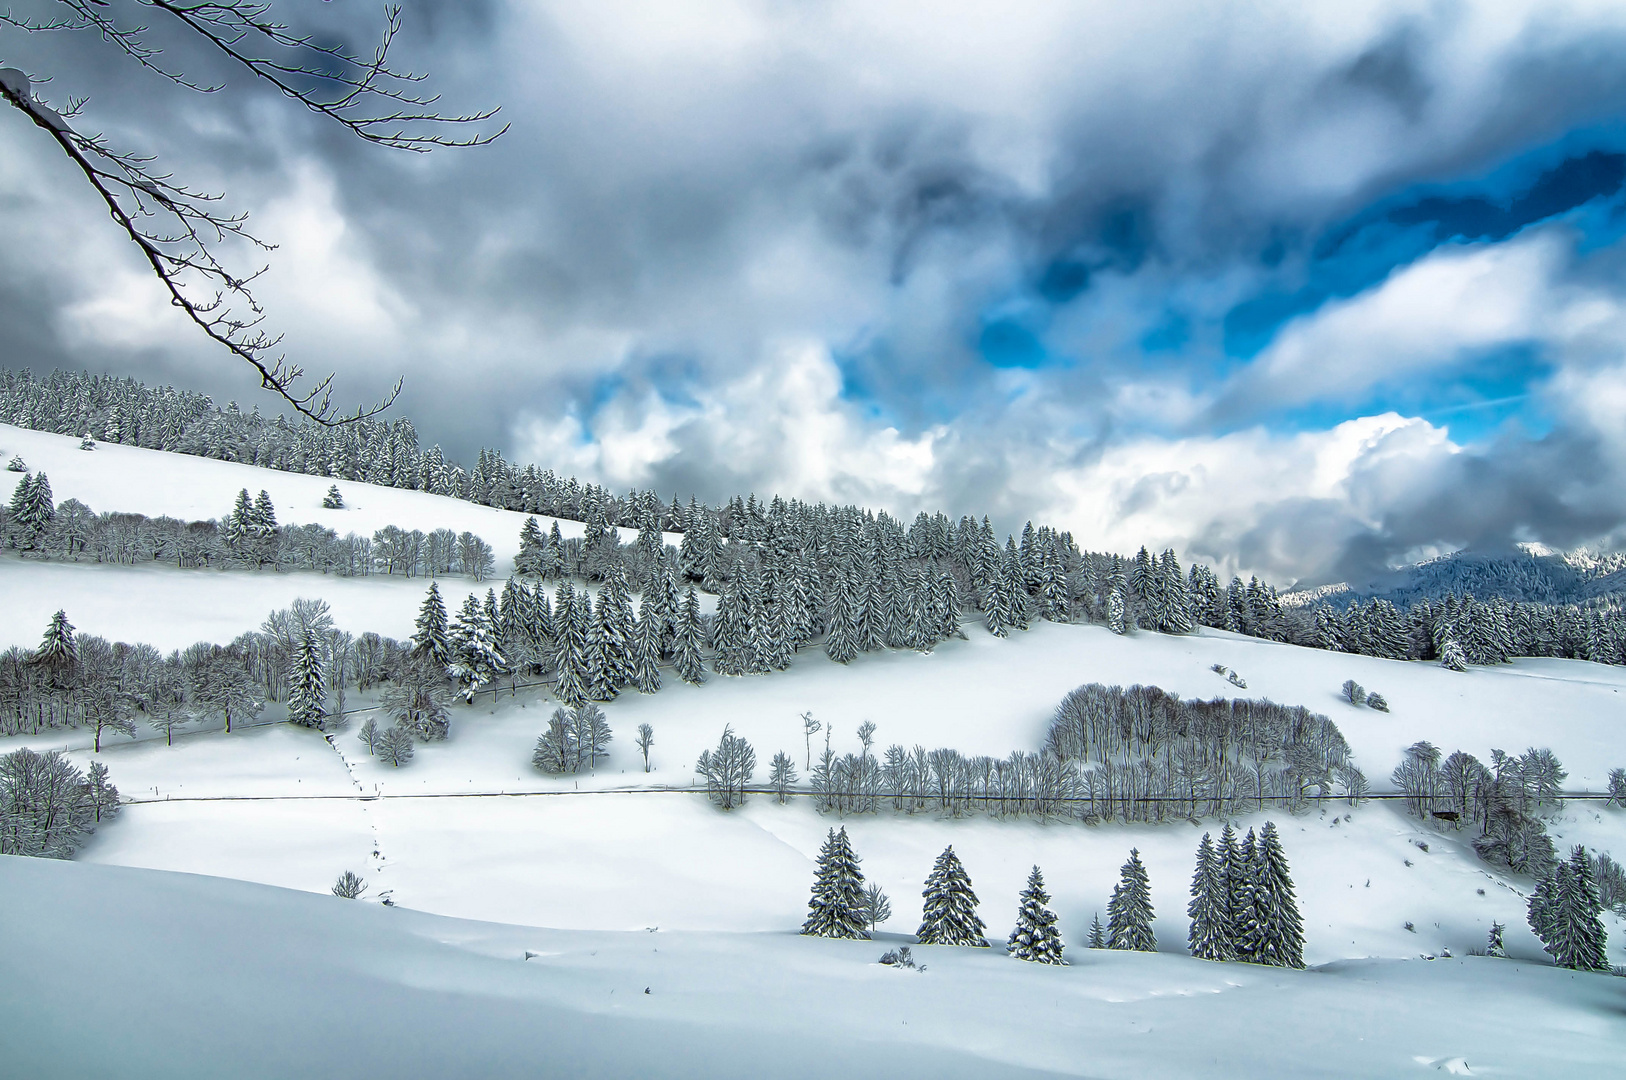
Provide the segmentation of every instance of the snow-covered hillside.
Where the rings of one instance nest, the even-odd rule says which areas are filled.
[[[1482,959],[1346,961],[1304,972],[1141,954],[1077,951],[1069,968],[1015,963],[993,950],[918,947],[925,972],[889,969],[874,962],[886,942],[836,942],[779,934],[566,931],[464,921],[215,879],[0,857],[0,891],[29,921],[0,920],[0,1059],[15,1076],[156,1078],[401,1076],[774,1077],[1392,1077],[1428,1072],[1502,1076],[1605,1075],[1619,1062],[1622,982],[1517,962]]]
[[[343,578],[319,574],[193,570],[179,570],[151,563],[134,566],[22,561],[9,553],[0,559],[0,586],[8,616],[0,630],[0,647],[37,645],[40,628],[54,611],[65,605],[79,628],[112,640],[143,641],[165,649],[183,648],[198,641],[228,641],[299,596],[326,599],[341,630],[407,636],[427,582],[399,577]],[[240,490],[267,491],[282,523],[320,525],[340,533],[367,536],[391,524],[404,529],[471,531],[493,547],[499,579],[510,570],[526,515],[427,493],[338,480],[346,508],[323,509],[322,501],[333,479],[114,444],[99,444],[95,451],[80,451],[78,439],[0,424],[0,461],[20,455],[31,469],[48,475],[56,502],[76,499],[95,510],[165,515],[188,521],[224,518]],[[442,579],[442,589],[454,609],[470,591],[482,594],[491,586],[456,576]],[[583,524],[563,519],[557,522],[564,537],[581,536]],[[20,479],[20,474],[0,473],[0,484]],[[556,519],[541,517],[538,522],[545,531]]]
[[[1456,674],[1438,666],[1300,648],[1203,628],[1191,635],[1113,634],[1098,626],[1044,622],[1000,640],[975,625],[930,653],[876,651],[843,666],[806,649],[787,672],[685,685],[670,676],[654,696],[628,690],[604,708],[616,739],[596,771],[562,779],[532,769],[531,752],[556,702],[536,686],[454,707],[450,739],[423,745],[405,768],[389,768],[356,739],[361,713],[330,737],[285,725],[183,734],[169,747],[152,730],[106,738],[98,756],[82,730],[0,739],[0,749],[63,747],[79,765],[100,759],[130,804],[65,868],[0,860],[4,889],[71,925],[91,925],[73,964],[118,954],[96,995],[134,984],[143,965],[182,925],[190,944],[164,970],[194,998],[229,980],[212,952],[237,939],[248,999],[319,1001],[334,1023],[333,1061],[385,1072],[402,1039],[501,1075],[537,1065],[531,1051],[551,1045],[576,1074],[651,1075],[648,1062],[718,1044],[704,1071],[722,1076],[788,1053],[787,1076],[839,1026],[852,1071],[947,1075],[1387,1075],[1461,1059],[1523,1076],[1539,1072],[1543,1043],[1514,1044],[1486,1014],[1556,1017],[1584,1042],[1563,1060],[1583,1064],[1626,1046],[1601,1011],[1626,994],[1626,982],[1509,962],[1416,959],[1481,946],[1492,921],[1506,923],[1509,952],[1529,962],[1543,957],[1523,918],[1529,881],[1489,870],[1460,833],[1405,816],[1395,803],[1327,804],[1295,818],[1282,809],[1238,819],[1243,829],[1277,821],[1298,887],[1310,974],[1186,960],[1186,899],[1198,838],[1220,822],[1126,825],[893,814],[821,817],[803,797],[782,805],[764,794],[725,814],[691,789],[696,758],[729,726],[757,748],[759,782],[776,750],[804,769],[825,736],[804,740],[801,713],[827,724],[837,754],[857,750],[857,726],[874,721],[877,741],[997,756],[1039,749],[1057,702],[1081,683],[1154,684],[1185,697],[1258,696],[1328,714],[1378,788],[1416,740],[1477,754],[1549,746],[1569,771],[1568,790],[1602,790],[1609,769],[1626,765],[1626,668],[1538,658]],[[232,639],[299,595],[329,601],[341,629],[407,636],[426,581],[43,562],[0,557],[1,644],[35,645],[50,613],[64,607],[81,632],[169,647]],[[0,427],[0,458],[15,453],[49,474],[57,498],[152,515],[220,516],[240,488],[269,491],[281,518],[366,534],[385,525],[473,530],[496,548],[501,572],[512,558],[524,516],[416,492],[343,483],[348,510],[320,509],[329,480],[125,447],[80,451],[74,439]],[[894,914],[880,929],[903,943],[920,919],[920,886],[937,853],[952,843],[974,880],[991,937],[1004,939],[1029,867],[1042,865],[1077,968],[1038,972],[993,953],[931,949],[925,976],[874,966],[880,946],[797,940],[819,844],[832,824],[847,827],[867,876],[891,895]],[[1149,870],[1161,957],[1109,955],[1079,948],[1134,846]],[[213,1032],[163,1075],[193,1075],[216,1053],[247,1062],[239,1075],[324,1074],[303,1058],[267,1055],[249,1032]],[[1626,860],[1626,810],[1575,800],[1549,824],[1560,849],[1578,841]],[[356,870],[398,910],[126,868],[184,871],[324,894],[342,870]],[[117,1021],[139,1076],[144,1054],[180,1030],[163,1021]],[[1390,701],[1389,713],[1350,705],[1337,691],[1351,677]],[[19,1062],[44,1052],[50,1017],[12,1038]],[[1249,1018],[1304,1031],[1300,1040],[1249,1038]],[[1611,962],[1626,963],[1626,923],[1608,914]],[[648,774],[632,740],[641,723],[655,729]],[[449,605],[489,584],[442,578]],[[44,963],[26,950],[0,951],[1,965]],[[456,1004],[428,1027],[418,1020],[438,1002]],[[1448,994],[1440,1015],[1407,1005]],[[1216,663],[1247,680],[1242,691],[1214,672]],[[1054,1017],[1028,1039],[1021,1020]],[[352,692],[349,707],[364,710],[377,699]],[[1178,1027],[1183,1040],[1138,1037]]]

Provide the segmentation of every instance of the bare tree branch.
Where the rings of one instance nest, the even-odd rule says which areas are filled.
[[[217,259],[214,246],[235,237],[268,252],[274,249],[246,230],[246,215],[220,211],[220,196],[194,190],[151,168],[152,159],[114,151],[101,136],[84,136],[69,123],[85,103],[71,98],[60,113],[35,96],[31,79],[17,68],[0,69],[0,95],[50,136],[96,190],[114,220],[138,248],[177,306],[208,336],[257,371],[263,384],[303,415],[321,424],[345,423],[375,415],[391,405],[402,388],[399,379],[383,402],[339,416],[331,405],[332,373],[303,393],[295,388],[304,371],[275,352],[282,339],[261,329],[265,315],[248,286],[266,267],[239,276]],[[460,136],[446,133],[491,119],[497,109],[447,117],[432,109],[438,98],[413,92],[424,76],[392,69],[387,56],[401,25],[399,7],[387,7],[381,40],[371,56],[358,56],[339,45],[327,45],[270,17],[271,3],[254,0],[125,0],[126,5],[150,9],[170,18],[254,76],[369,142],[412,152],[483,145],[501,136],[508,128]],[[29,33],[60,31],[94,33],[149,71],[199,93],[216,93],[223,87],[192,82],[182,71],[160,62],[160,50],[148,42],[148,26],[120,23],[111,0],[54,0],[68,12],[57,19],[33,19],[0,12],[0,25]]]

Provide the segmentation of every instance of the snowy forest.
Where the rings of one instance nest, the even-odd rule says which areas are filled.
[[[1120,632],[1184,633],[1198,624],[1305,646],[1399,659],[1438,660],[1450,667],[1501,663],[1514,656],[1551,656],[1626,664],[1626,609],[1609,593],[1577,603],[1540,603],[1450,589],[1495,578],[1443,575],[1436,595],[1418,595],[1403,609],[1386,600],[1284,604],[1275,588],[1256,579],[1224,581],[1206,565],[1183,571],[1173,551],[1126,556],[1080,550],[1069,533],[1030,523],[1001,544],[987,517],[919,513],[909,526],[881,511],[737,495],[720,508],[633,490],[621,496],[532,465],[518,467],[486,449],[470,471],[448,461],[438,447],[421,450],[411,420],[365,421],[332,428],[216,407],[207,396],[108,377],[58,371],[38,380],[28,372],[0,371],[0,420],[27,427],[298,472],[436,493],[485,505],[584,522],[583,538],[528,528],[514,570],[523,578],[603,581],[617,570],[632,592],[652,591],[670,608],[679,582],[721,596],[713,646],[724,674],[758,673],[785,667],[799,647],[820,642],[838,662],[879,647],[927,649],[973,618],[1001,637],[1040,620],[1097,622]],[[450,563],[451,537],[384,531],[368,540],[304,526],[277,531],[275,568],[325,569],[341,573],[430,573]],[[48,489],[27,498],[20,487],[6,511],[8,541],[21,528],[25,543],[71,553],[76,542],[62,534],[92,528],[88,509],[70,507],[70,525],[54,529]],[[166,522],[150,525],[138,550],[152,550],[166,533],[165,559],[193,532],[202,542],[210,527]],[[122,538],[140,526],[109,521],[99,529]],[[661,533],[681,533],[679,549],[669,551]],[[230,543],[209,552],[232,566]]]

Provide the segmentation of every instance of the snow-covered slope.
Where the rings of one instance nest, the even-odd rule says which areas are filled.
[[[332,738],[283,726],[183,735],[169,748],[150,731],[106,740],[100,757],[131,804],[65,869],[39,871],[0,859],[0,890],[35,891],[82,923],[43,924],[42,941],[71,924],[98,927],[85,941],[116,956],[114,987],[154,958],[135,945],[195,927],[198,949],[174,954],[162,974],[196,1001],[230,978],[207,951],[243,937],[243,983],[343,1013],[326,1047],[338,1071],[388,1071],[399,1050],[431,1042],[497,1076],[534,1066],[560,1029],[561,1072],[656,1076],[646,1045],[724,1076],[791,1053],[790,1076],[821,1047],[856,1074],[1018,1075],[1025,1069],[1080,1075],[1388,1075],[1477,1055],[1506,1074],[1538,1074],[1543,1043],[1507,1047],[1484,1014],[1545,1016],[1618,1053],[1622,1034],[1602,1029],[1597,1003],[1626,981],[1565,975],[1516,963],[1399,961],[1481,945],[1492,920],[1505,922],[1514,956],[1541,959],[1522,915],[1529,882],[1488,872],[1458,833],[1431,828],[1385,804],[1251,815],[1238,825],[1279,824],[1306,918],[1308,975],[1183,960],[1186,892],[1198,838],[1219,823],[1131,826],[886,814],[835,819],[760,795],[724,814],[688,788],[696,756],[729,725],[754,744],[761,764],[782,749],[804,768],[803,711],[829,726],[837,753],[856,750],[856,727],[872,719],[880,742],[999,756],[1038,748],[1059,698],[1083,682],[1155,684],[1187,697],[1259,696],[1328,713],[1378,787],[1415,740],[1476,753],[1550,746],[1571,773],[1566,788],[1601,790],[1609,768],[1626,765],[1626,668],[1534,659],[1458,674],[1434,666],[1303,649],[1205,629],[1191,636],[1115,636],[1096,626],[1044,624],[1001,641],[974,625],[930,654],[869,653],[845,668],[810,650],[783,674],[668,686],[652,697],[629,692],[605,708],[617,739],[596,773],[560,780],[531,769],[531,750],[555,703],[536,687],[455,708],[452,735],[397,771],[368,756],[349,727]],[[1007,934],[1028,868],[1043,866],[1065,938],[1077,947],[1134,846],[1150,873],[1162,957],[1103,956],[1077,949],[1078,969],[1038,973],[998,955],[934,950],[924,977],[874,967],[878,947],[795,940],[819,843],[834,824],[847,826],[868,876],[889,892],[895,914],[881,929],[903,942],[919,920],[921,884],[936,854],[951,842],[973,876],[992,938]],[[341,628],[407,635],[425,581],[75,565],[0,558],[1,644],[34,645],[49,613],[63,606],[83,632],[170,647],[234,637],[298,595],[328,600]],[[219,516],[240,487],[269,490],[282,518],[366,533],[387,524],[474,530],[510,560],[524,516],[427,495],[344,483],[348,511],[319,510],[329,480],[117,446],[84,453],[72,439],[0,427],[0,458],[17,452],[50,474],[56,497],[153,515]],[[265,1053],[256,1032],[306,1021],[296,1006],[260,1013],[252,1031],[212,1031],[166,1075],[188,1075],[216,1052],[272,1076],[301,1073],[312,1059]],[[1578,841],[1626,860],[1626,811],[1574,801],[1551,826],[1560,847]],[[139,867],[214,875],[320,893],[348,868],[397,909],[119,869]],[[607,991],[648,977],[644,947],[658,947],[681,1004],[635,1014]],[[175,1021],[119,1019],[115,1033],[139,1071]],[[84,731],[0,740],[0,748],[64,746],[82,766],[92,758]],[[1386,695],[1392,713],[1350,706],[1337,692],[1348,677]],[[1308,1033],[1300,1042],[1244,1037],[1262,1013]],[[1175,1025],[1223,1033],[1220,1045],[1138,1038]],[[631,735],[645,721],[654,728],[653,771],[645,774]],[[1626,964],[1626,924],[1608,915],[1612,961]],[[1447,1018],[1405,1005],[1432,993],[1452,996]],[[555,930],[464,925],[400,909]],[[753,1003],[762,1008],[761,1038],[735,1030]],[[482,584],[442,578],[450,604]],[[433,1055],[401,1075],[448,1075]],[[36,953],[0,954],[35,979]],[[1210,669],[1218,662],[1248,680],[1240,691]],[[129,911],[104,912],[104,889],[129,901]],[[1052,1018],[1036,1042],[1022,1026],[1032,1016]],[[525,949],[561,957],[511,965]],[[1564,1061],[1592,1061],[1589,1042]],[[1309,1032],[1338,1048],[1317,1052]]]
[[[1068,968],[1021,964],[990,950],[919,947],[927,971],[894,970],[874,963],[885,943],[824,941],[789,935],[561,931],[460,921],[216,879],[0,857],[0,894],[29,921],[0,920],[0,1058],[10,1075],[32,1077],[437,1077],[1023,1077],[1394,1077],[1429,1071],[1507,1076],[1607,1075],[1619,1062],[1626,983],[1506,960],[1348,961],[1307,972],[1208,963],[1175,956],[1076,951]]]

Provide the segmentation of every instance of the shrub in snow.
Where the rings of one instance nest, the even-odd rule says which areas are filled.
[[[1504,959],[1507,955],[1503,941],[1504,924],[1494,920],[1489,932],[1485,956]]]
[[[1406,931],[1415,933],[1415,924],[1409,920],[1404,922],[1403,926]]]
[[[367,887],[363,879],[348,869],[338,879],[332,888],[332,894],[342,898],[355,899],[360,897]]]
[[[1230,683],[1235,686],[1243,689],[1247,688],[1247,683],[1243,677],[1238,673],[1233,670],[1229,674],[1227,678]]]
[[[923,971],[927,970],[924,965],[916,965],[909,946],[902,946],[895,950],[889,950],[881,956],[879,962],[884,965]]]
[[[378,756],[392,767],[399,767],[412,759],[415,751],[414,741],[411,733],[401,726],[395,726],[386,730],[379,739]]]
[[[1057,965],[1068,964],[1063,955],[1065,946],[1056,922],[1056,915],[1047,907],[1050,898],[1045,889],[1041,869],[1034,865],[1020,900],[1017,923],[1007,942],[1007,953],[1018,960]]]
[[[1368,699],[1365,689],[1355,680],[1351,679],[1345,681],[1341,688],[1341,694],[1351,703],[1355,705],[1361,705]]]
[[[16,455],[7,463],[7,470],[13,472],[24,472],[28,471],[28,467],[20,455]]]
[[[97,449],[97,445],[93,439],[87,434],[81,441],[78,448],[84,451],[93,451]]]
[[[108,780],[107,769],[99,762],[92,763],[87,777],[57,750],[41,754],[25,747],[0,757],[0,854],[67,859],[71,856],[100,821],[116,816],[120,808],[118,791]]]
[[[1224,664],[1216,663],[1210,666],[1212,671],[1222,676],[1228,674],[1228,668]]]
[[[322,507],[326,509],[337,509],[344,508],[344,504],[342,495],[336,485],[331,485],[322,502]]]
[[[1367,695],[1366,702],[1367,706],[1375,710],[1385,712],[1389,712],[1389,706],[1384,696],[1377,692],[1373,692]]]

